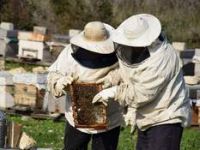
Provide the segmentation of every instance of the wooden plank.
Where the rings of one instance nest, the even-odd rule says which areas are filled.
[[[60,117],[62,115],[57,113],[54,115],[53,115],[42,113],[32,113],[31,116],[32,118],[37,119],[43,119],[41,120],[46,119],[51,119],[55,120],[55,119]]]
[[[34,112],[33,111],[30,107],[20,106],[16,106],[18,105],[14,106],[11,108],[4,109],[3,111],[7,113],[6,114],[14,116],[18,115],[16,116],[29,116],[32,115],[30,114]]]
[[[21,59],[14,57],[7,57],[4,59],[8,62],[14,62],[26,64],[34,65],[49,66],[53,63],[52,62],[48,62],[36,60],[30,59]]]
[[[13,110],[18,111],[28,112],[32,112],[32,111],[31,107],[24,106],[20,105],[14,105],[16,106],[12,107]]]
[[[7,146],[13,148],[17,148],[18,146],[22,131],[22,125],[20,124],[16,124],[18,123],[11,122],[10,124],[9,122],[7,136],[8,141],[7,144],[8,142]]]

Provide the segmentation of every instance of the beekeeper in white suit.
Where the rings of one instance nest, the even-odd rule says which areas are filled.
[[[93,102],[102,101],[106,103],[109,99],[113,98],[123,104],[128,106],[128,112],[125,118],[127,123],[132,125],[132,127],[137,126],[138,130],[138,137],[136,149],[139,150],[179,150],[183,127],[187,126],[191,118],[190,113],[191,111],[188,97],[178,57],[173,47],[168,43],[166,39],[161,33],[161,25],[159,20],[155,17],[149,14],[138,14],[127,19],[113,32],[112,39],[116,46],[116,52],[119,60],[120,68],[113,73],[116,77],[117,72],[123,81],[120,85],[103,90],[94,97]],[[110,75],[101,80],[107,85],[114,85],[112,82],[112,78]]]
[[[110,25],[99,22],[90,22],[84,26],[84,31],[70,40],[70,44],[63,50],[53,65],[49,68],[48,83],[48,89],[52,92],[54,96],[59,97],[65,94],[64,88],[75,80],[78,80],[78,82],[90,83],[94,83],[98,80],[103,78],[110,71],[118,67],[118,61],[116,55],[114,51],[114,46],[112,41],[110,37],[114,29]],[[65,115],[67,120],[64,143],[65,145],[65,150],[87,150],[88,143],[92,138],[92,150],[116,150],[120,131],[120,126],[123,120],[120,106],[118,102],[114,101],[110,102],[107,107],[108,128],[105,130],[98,130],[86,128],[74,128],[74,120],[72,112],[72,106],[71,101],[69,98],[66,102],[67,109]]]

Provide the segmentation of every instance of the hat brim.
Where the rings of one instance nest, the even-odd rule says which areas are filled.
[[[93,41],[89,40],[84,37],[84,31],[83,31],[77,35],[73,37],[70,41],[70,43],[85,49],[90,51],[98,53],[105,54],[113,53],[114,51],[114,45],[112,40],[111,39],[112,31],[113,33],[114,29],[113,27],[109,25],[104,23],[105,27],[108,32],[109,37],[105,40],[101,41]]]
[[[117,42],[116,43],[128,46],[137,47],[144,47],[149,46],[157,39],[161,32],[161,25],[159,20],[155,17],[149,14],[138,14],[140,15],[135,15],[127,19],[121,24],[120,25],[113,33],[111,39],[112,37],[113,42]],[[148,29],[140,36],[136,38],[131,39],[126,37],[124,34],[124,29],[127,25],[127,22],[131,21],[134,17],[141,17],[145,19],[147,21],[148,25]]]

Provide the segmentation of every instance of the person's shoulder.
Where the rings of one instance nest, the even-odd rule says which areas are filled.
[[[60,54],[65,53],[71,53],[72,52],[71,48],[71,44],[67,44],[61,52]]]
[[[65,58],[71,55],[72,51],[71,46],[69,43],[68,45],[66,45],[62,51],[60,53],[58,58],[60,58],[65,57]]]

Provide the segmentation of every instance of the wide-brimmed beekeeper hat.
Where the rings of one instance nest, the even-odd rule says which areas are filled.
[[[90,51],[99,53],[104,54],[108,54],[114,52],[114,47],[113,43],[111,39],[111,35],[114,30],[115,29],[111,26],[107,24],[103,23],[99,21],[94,21],[86,24],[83,31],[77,35],[73,37],[70,41],[70,43],[85,49]]]
[[[159,20],[154,16],[149,14],[139,14],[130,17],[120,24],[118,28],[113,32],[112,36],[112,40],[117,43],[120,44],[135,47],[144,47],[149,46],[157,39],[161,32],[161,24]]]

